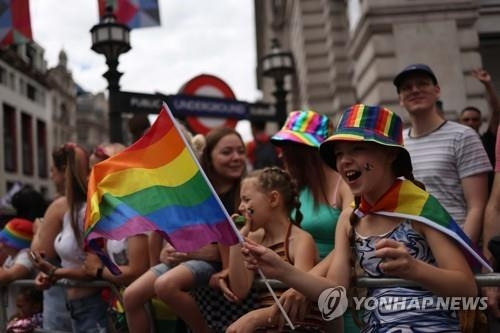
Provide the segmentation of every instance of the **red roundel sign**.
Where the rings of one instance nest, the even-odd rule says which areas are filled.
[[[236,99],[232,89],[222,80],[216,76],[205,74],[201,74],[188,81],[181,89],[180,93],[185,95],[213,97],[231,99]],[[194,132],[204,134],[208,133],[212,129],[218,127],[227,127],[234,128],[238,121],[238,119],[232,118],[224,118],[202,117],[187,116],[186,121],[189,126]]]

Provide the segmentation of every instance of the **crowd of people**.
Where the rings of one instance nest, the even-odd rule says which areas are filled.
[[[84,225],[88,175],[92,167],[126,148],[120,144],[102,144],[90,153],[77,144],[68,143],[52,152],[51,178],[59,195],[48,204],[32,187],[25,186],[13,196],[11,202],[16,211],[0,232],[0,284],[4,286],[17,279],[34,279],[36,287],[9,287],[8,332],[31,332],[40,325],[46,331],[86,332],[150,332],[155,329],[151,300],[162,301],[191,332],[260,332],[289,330],[286,320],[268,290],[256,287],[260,269],[266,276],[284,282],[275,291],[284,310],[299,332],[478,332],[480,322],[489,325],[491,332],[498,331],[500,287],[477,288],[473,273],[488,272],[489,265],[498,268],[498,259],[488,246],[500,233],[499,215],[500,211],[500,128],[498,123],[500,107],[489,73],[477,69],[471,74],[485,86],[491,112],[486,132],[480,136],[481,111],[473,106],[464,107],[457,121],[445,119],[439,107],[440,89],[437,77],[428,65],[414,64],[403,69],[393,80],[401,105],[408,113],[410,126],[404,130],[402,118],[384,106],[354,105],[344,111],[335,130],[329,117],[309,110],[291,112],[282,128],[269,137],[262,122],[253,125],[255,141],[247,146],[238,132],[229,128],[215,128],[205,136],[194,136],[183,130],[217,195],[245,238],[245,243],[229,247],[215,242],[191,253],[179,252],[157,232],[134,235],[122,240],[107,240],[104,248],[122,273],[114,276],[95,254],[84,250]],[[407,302],[442,297],[488,297],[488,310],[484,312],[443,309],[357,309],[350,307],[334,320],[326,320],[317,302],[324,290],[343,286],[349,296],[360,294],[353,284],[359,276],[380,277],[397,277],[416,282],[420,287],[371,287],[365,293],[378,300],[390,297],[407,297]],[[109,295],[100,287],[55,283],[62,280],[81,281],[104,280],[118,287],[119,295]],[[487,261],[479,268],[467,260],[475,256],[474,245],[481,246]],[[208,303],[215,303],[207,310],[206,302],[200,302],[200,290],[209,290]],[[140,125],[133,133],[137,140],[148,127]],[[216,310],[228,315],[215,315]]]

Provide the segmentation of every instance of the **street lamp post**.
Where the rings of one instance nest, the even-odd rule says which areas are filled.
[[[120,55],[130,50],[129,34],[130,30],[128,26],[116,22],[116,18],[112,12],[112,8],[108,7],[104,16],[100,22],[92,27],[90,31],[92,38],[92,45],[91,49],[98,53],[105,55],[108,67],[108,71],[103,74],[108,83],[109,97],[109,133],[111,142],[123,142],[122,120],[121,111],[118,104],[120,87],[119,82],[122,73],[117,70],[119,62],[118,59]]]
[[[283,126],[286,120],[287,114],[287,105],[286,96],[288,92],[284,87],[285,77],[290,74],[294,74],[294,64],[292,52],[281,51],[279,43],[275,37],[272,41],[271,52],[262,58],[262,72],[263,76],[274,78],[275,82],[275,90],[273,94],[276,100],[276,115],[279,127]]]

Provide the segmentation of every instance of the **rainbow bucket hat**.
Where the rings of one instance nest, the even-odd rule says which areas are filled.
[[[0,232],[0,242],[9,247],[19,250],[30,247],[33,236],[33,226],[32,222],[24,219],[18,218],[14,218],[10,220]]]
[[[400,117],[389,109],[378,106],[371,106],[360,104],[356,104],[345,110],[335,131],[335,133],[323,142],[320,147],[320,154],[323,160],[332,168],[336,170],[336,160],[334,152],[336,141],[362,141],[373,142],[385,146],[394,147],[399,148],[400,152],[396,160],[398,173],[396,177],[407,175],[412,172],[412,168],[411,159],[408,151],[404,148],[402,130],[403,132],[403,123]]]
[[[333,125],[328,117],[311,110],[304,110],[300,111],[294,111],[290,113],[284,125],[281,130],[271,137],[271,142],[278,146],[286,142],[293,142],[306,145],[313,147],[318,148],[322,142],[332,134]]]

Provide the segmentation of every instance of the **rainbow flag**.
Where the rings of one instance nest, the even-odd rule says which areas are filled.
[[[89,179],[85,228],[85,236],[87,245],[96,252],[111,270],[111,265],[100,252],[99,239],[111,239],[120,240],[132,235],[140,234],[149,231],[159,231],[178,251],[187,252],[194,251],[207,244],[214,242],[230,245],[237,243],[241,238],[235,226],[198,163],[190,147],[182,136],[168,107],[165,103],[156,121],[144,136],[135,143],[120,153],[94,166]]]
[[[408,180],[402,180],[398,179],[392,187],[383,195],[379,201],[372,206],[362,199],[359,207],[355,212],[360,218],[368,214],[376,214],[413,220],[423,223],[440,231],[454,239],[461,247],[472,268],[476,268],[481,265],[493,272],[492,268],[483,257],[480,250],[474,246],[469,238],[449,214],[441,205],[437,199]]]

